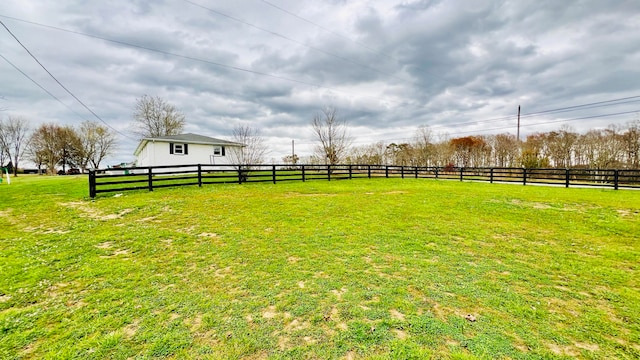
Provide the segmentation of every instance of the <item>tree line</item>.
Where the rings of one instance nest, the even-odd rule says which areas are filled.
[[[428,126],[420,126],[415,132],[411,141],[399,143],[378,142],[359,146],[350,146],[352,140],[348,134],[348,123],[337,116],[336,110],[332,108],[324,108],[314,116],[311,125],[316,138],[316,154],[308,160],[312,163],[321,164],[401,165],[406,166],[451,167],[514,167],[537,168],[589,168],[602,169],[606,168],[633,169],[640,169],[640,120],[631,121],[625,126],[610,126],[605,129],[593,129],[580,134],[567,125],[549,132],[539,132],[529,135],[522,141],[518,140],[515,135],[508,133],[489,135],[477,135],[451,138],[447,136],[436,137]],[[294,163],[291,155],[283,158],[284,163]]]
[[[566,126],[560,129],[547,132],[538,132],[527,136],[525,140],[519,141],[514,134],[507,133],[435,139],[428,127],[422,127],[418,129],[412,141],[398,144],[380,142],[363,146],[353,147],[343,160],[347,163],[358,164],[378,164],[416,166],[461,167],[514,167],[537,168],[593,168],[598,169],[613,168],[640,169],[640,119],[630,123],[624,128],[611,126],[606,129],[593,129],[583,133],[579,133]]]
[[[96,122],[85,121],[77,127],[67,126],[51,123],[42,124],[33,130],[30,122],[22,117],[10,116],[4,119],[0,119],[0,164],[7,168],[17,176],[21,160],[28,160],[34,163],[40,171],[45,171],[51,174],[55,173],[58,166],[62,166],[63,172],[72,167],[83,170],[89,168],[98,168],[103,160],[115,150],[116,138],[111,129]]]

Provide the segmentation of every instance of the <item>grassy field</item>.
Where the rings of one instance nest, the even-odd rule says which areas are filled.
[[[313,359],[450,359],[537,358],[640,359],[640,191],[593,190],[410,179],[367,179],[266,184],[221,185],[134,192],[88,200],[87,177],[21,177],[0,185],[0,359],[108,358]]]

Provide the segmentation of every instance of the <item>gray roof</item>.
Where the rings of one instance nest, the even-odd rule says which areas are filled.
[[[210,137],[191,133],[184,134],[172,135],[166,136],[142,138],[134,153],[137,156],[147,143],[152,141],[169,142],[183,142],[189,144],[217,145],[234,146],[244,146],[243,144],[235,142]]]
[[[181,141],[187,143],[209,144],[214,145],[229,145],[242,146],[242,144],[235,142],[210,137],[191,133],[182,134],[165,136],[149,138],[145,138],[142,140],[169,141],[167,142],[176,141]]]

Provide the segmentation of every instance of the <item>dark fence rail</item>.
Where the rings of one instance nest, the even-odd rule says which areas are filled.
[[[97,194],[141,190],[152,191],[159,188],[182,186],[201,186],[210,184],[237,183],[279,182],[288,181],[336,180],[362,178],[422,178],[479,181],[502,183],[538,184],[562,186],[587,186],[612,188],[617,190],[623,188],[640,189],[640,170],[596,169],[561,169],[539,168],[535,169],[513,168],[463,168],[378,165],[248,165],[240,166],[197,164],[98,170],[89,171],[89,190],[91,198],[95,198]]]

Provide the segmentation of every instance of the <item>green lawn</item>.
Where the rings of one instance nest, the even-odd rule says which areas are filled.
[[[94,201],[89,201],[87,178],[22,176],[0,184],[0,359],[108,358],[313,359],[450,359],[537,358],[640,359],[640,191],[560,188],[414,179],[371,179],[185,187],[100,196]],[[476,321],[464,319],[470,313]]]

